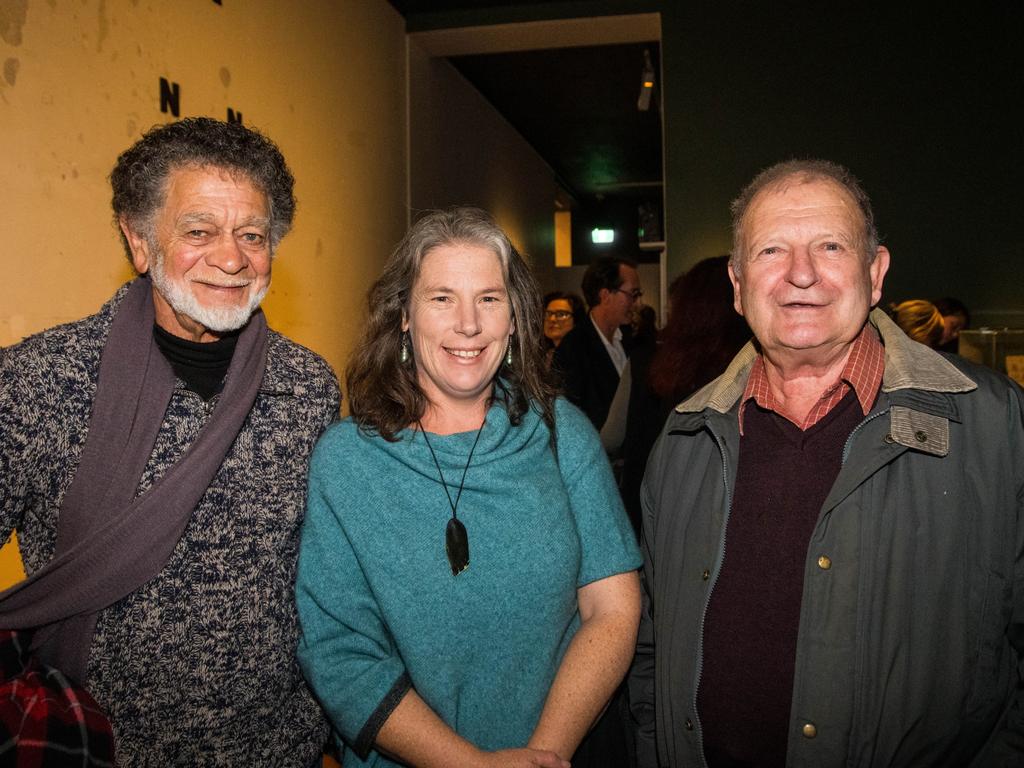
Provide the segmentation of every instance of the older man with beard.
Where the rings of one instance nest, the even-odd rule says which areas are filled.
[[[305,686],[294,656],[298,633],[292,592],[309,454],[318,436],[337,415],[340,398],[335,377],[322,358],[268,329],[259,305],[269,286],[274,250],[291,225],[295,206],[292,177],[277,147],[256,130],[198,117],[155,128],[119,157],[111,176],[114,214],[138,278],[124,286],[93,316],[42,332],[4,351],[0,361],[0,537],[17,528],[28,579],[0,596],[0,627],[31,631],[34,656],[90,691],[112,724],[118,765],[251,765],[306,766],[318,764],[328,731],[318,705]]]

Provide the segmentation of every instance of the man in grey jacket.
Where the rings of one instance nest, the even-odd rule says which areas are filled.
[[[879,301],[890,254],[878,241],[869,200],[848,170],[823,161],[790,161],[762,171],[733,204],[734,248],[730,270],[737,311],[746,317],[756,337],[720,377],[675,409],[650,457],[643,492],[645,609],[630,683],[641,767],[804,766],[952,766],[1024,764],[1024,722],[1019,693],[1024,630],[1024,396],[1006,376],[940,355],[910,340],[874,305]]]

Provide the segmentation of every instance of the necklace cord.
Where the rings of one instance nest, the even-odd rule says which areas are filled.
[[[473,456],[481,435],[483,428],[486,423],[486,417],[478,430],[467,459],[456,497],[454,502],[453,502],[439,462],[420,420],[417,418],[417,425],[431,454],[433,460],[437,469],[452,511],[452,518],[457,520],[457,509],[464,486],[465,479]]]

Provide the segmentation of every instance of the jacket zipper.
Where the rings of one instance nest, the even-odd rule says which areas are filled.
[[[888,413],[889,409],[888,407],[883,410],[868,416],[853,429],[847,438],[843,450],[841,464],[844,465],[848,457],[853,438],[858,433],[860,429],[873,420]]]

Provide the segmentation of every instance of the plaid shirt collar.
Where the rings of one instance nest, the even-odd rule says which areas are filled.
[[[870,324],[866,324],[853,343],[850,355],[838,380],[824,391],[821,397],[805,418],[803,423],[796,423],[803,430],[807,430],[824,418],[853,388],[860,403],[863,412],[866,416],[875,400],[881,384],[885,363],[884,347],[879,338],[878,334]],[[762,355],[758,355],[753,365],[740,402],[739,415],[739,427],[742,436],[744,410],[749,400],[753,399],[760,407],[778,413],[777,402],[770,389]]]

